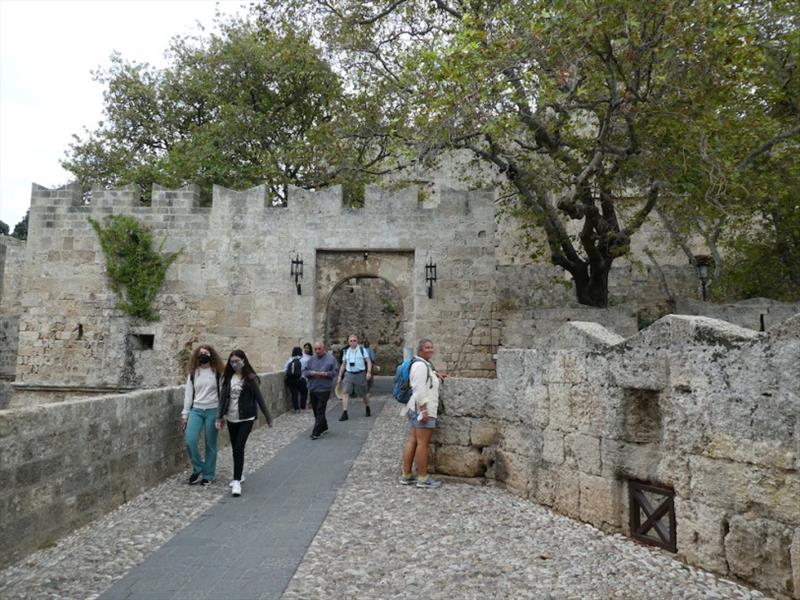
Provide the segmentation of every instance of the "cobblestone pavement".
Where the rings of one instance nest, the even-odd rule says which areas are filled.
[[[638,545],[621,535],[606,535],[592,527],[555,514],[549,510],[496,488],[447,481],[440,490],[422,490],[397,484],[399,454],[406,431],[391,400],[375,421],[374,427],[328,515],[284,593],[286,599],[331,598],[621,598],[765,598],[761,594],[680,563],[666,553]],[[230,467],[230,451],[220,452],[220,480],[209,489],[185,486],[187,473],[174,477],[59,542],[55,547],[37,553],[0,573],[0,598],[94,598],[226,493]],[[308,432],[310,416],[286,414],[277,419],[273,430],[259,429],[249,440],[247,472],[261,466],[299,434]]]
[[[424,490],[398,484],[401,447],[406,434],[397,404],[389,400],[384,408],[329,513],[282,598],[289,600],[316,598],[444,598],[475,599],[498,598],[564,599],[569,598],[681,599],[764,598],[762,594],[684,565],[664,552],[637,544],[619,534],[610,536],[589,525],[574,521],[498,488],[446,482],[439,490]]]

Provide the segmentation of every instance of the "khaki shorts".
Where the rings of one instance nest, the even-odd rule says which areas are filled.
[[[367,391],[366,384],[366,371],[362,371],[358,373],[353,373],[346,370],[343,382],[344,392],[347,395],[351,397],[364,397]]]

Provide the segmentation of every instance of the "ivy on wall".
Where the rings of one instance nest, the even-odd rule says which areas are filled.
[[[130,315],[150,321],[159,321],[159,314],[152,308],[152,303],[162,284],[167,270],[181,252],[170,253],[162,255],[163,241],[157,252],[153,250],[153,239],[149,231],[133,217],[124,215],[114,215],[106,217],[104,225],[89,217],[90,223],[97,234],[106,260],[106,266],[112,289],[120,300],[117,306]]]

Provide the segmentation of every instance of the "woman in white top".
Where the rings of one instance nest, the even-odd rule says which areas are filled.
[[[184,403],[181,415],[181,425],[185,433],[185,442],[192,466],[192,473],[188,481],[189,485],[201,484],[206,485],[214,480],[217,455],[217,436],[216,419],[219,402],[219,381],[224,368],[221,358],[211,345],[204,344],[197,347],[192,354],[187,365],[187,378],[184,394]],[[199,448],[200,431],[205,435],[205,453],[201,455]]]
[[[243,472],[245,445],[257,417],[257,410],[260,408],[266,419],[268,426],[272,427],[272,420],[259,387],[259,379],[242,350],[234,350],[229,356],[223,376],[217,423],[217,427],[221,428],[223,422],[227,422],[233,457],[233,480],[231,481],[232,495],[239,497],[242,492],[241,484]]]
[[[441,487],[441,482],[432,479],[427,472],[429,443],[438,420],[440,383],[447,375],[437,373],[430,361],[434,351],[433,342],[429,339],[424,338],[419,341],[416,354],[411,365],[409,381],[412,391],[412,395],[401,413],[407,415],[409,426],[409,434],[404,448],[400,483],[407,485],[417,484],[415,487],[433,489]],[[416,463],[417,473],[415,477],[412,468]]]

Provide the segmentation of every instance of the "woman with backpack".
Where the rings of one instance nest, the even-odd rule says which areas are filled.
[[[230,484],[233,496],[238,497],[242,492],[241,486],[243,470],[245,446],[257,416],[257,410],[260,408],[266,419],[268,427],[272,427],[272,420],[259,387],[260,381],[242,350],[234,350],[229,356],[222,379],[221,386],[220,403],[216,425],[219,430],[226,421],[233,455],[233,479]]]
[[[184,393],[184,403],[181,415],[181,426],[184,431],[185,442],[192,466],[192,473],[188,481],[189,485],[207,485],[215,479],[215,473],[217,454],[217,434],[216,419],[219,402],[219,381],[224,369],[221,358],[212,346],[203,343],[193,351],[186,366],[187,378]],[[204,432],[205,447],[204,456],[199,452],[200,431]]]
[[[289,389],[293,411],[295,414],[299,413],[305,408],[307,391],[307,384],[305,379],[302,374],[304,366],[303,363],[303,350],[299,347],[294,347],[290,357],[284,365],[285,383]]]
[[[400,483],[404,485],[414,485],[418,488],[435,489],[441,486],[441,482],[432,479],[427,472],[429,444],[433,431],[437,426],[437,420],[440,408],[440,383],[447,375],[437,373],[430,361],[434,353],[433,341],[424,337],[418,342],[416,355],[410,360],[409,377],[410,397],[400,413],[406,415],[409,423],[409,433],[404,448]],[[415,463],[417,472],[415,477],[412,469]]]

